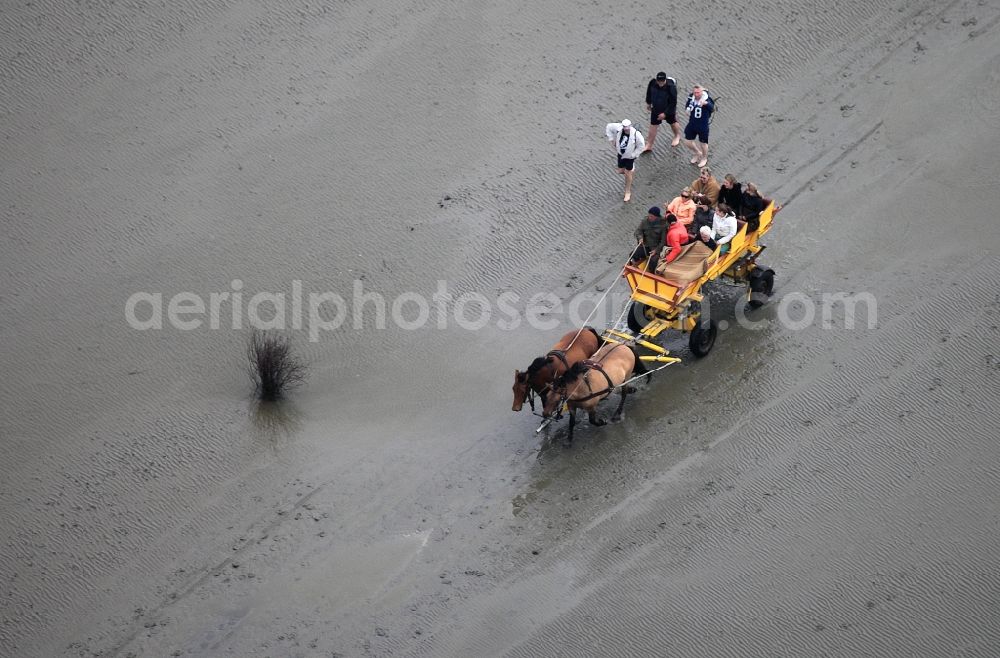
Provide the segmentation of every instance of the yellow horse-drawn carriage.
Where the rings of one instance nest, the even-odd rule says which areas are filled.
[[[757,258],[765,248],[759,240],[770,229],[776,208],[775,203],[770,201],[760,215],[756,230],[750,231],[747,223],[741,222],[736,234],[729,244],[711,249],[697,239],[683,247],[681,255],[670,263],[657,268],[657,272],[646,271],[644,262],[637,266],[625,265],[624,275],[630,286],[632,303],[626,315],[628,332],[622,327],[612,327],[605,330],[603,337],[607,342],[639,345],[653,353],[639,355],[640,360],[668,365],[681,360],[650,340],[671,328],[688,334],[691,352],[699,357],[707,355],[714,344],[718,329],[715,321],[703,315],[701,305],[704,296],[701,288],[707,283],[722,278],[737,284],[747,284],[748,303],[752,306],[760,306],[772,292],[774,272],[757,264]]]
[[[587,409],[592,424],[600,425],[606,422],[597,416],[597,404],[617,390],[622,397],[614,416],[621,414],[626,395],[635,390],[631,382],[681,360],[653,341],[664,332],[672,329],[688,334],[692,353],[700,357],[707,355],[715,343],[718,327],[703,307],[703,285],[720,278],[747,285],[748,301],[752,307],[761,305],[772,293],[774,272],[759,265],[756,260],[765,248],[759,240],[770,230],[774,214],[780,207],[768,201],[753,231],[747,222],[740,222],[735,237],[726,245],[712,249],[699,240],[686,245],[676,259],[652,272],[646,270],[646,262],[636,266],[626,265],[621,273],[632,288],[630,304],[616,323],[599,335],[587,326],[568,334],[546,356],[535,360],[526,372],[515,371],[514,410],[518,411],[526,398],[530,400],[529,388],[542,397],[544,420],[535,432],[540,431],[565,411],[570,415],[568,440],[572,440],[576,409]],[[590,346],[574,364],[567,358],[569,346],[583,347],[585,342]]]

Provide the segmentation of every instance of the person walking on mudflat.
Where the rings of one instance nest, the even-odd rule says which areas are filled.
[[[634,174],[635,160],[642,151],[645,144],[643,137],[639,131],[635,129],[630,120],[624,119],[619,123],[607,123],[605,132],[606,136],[617,156],[617,162],[618,172],[624,175],[625,179],[624,201],[628,202],[631,198],[631,191]]]
[[[650,125],[647,143],[643,153],[652,152],[659,125],[664,122],[670,125],[674,135],[671,146],[675,147],[679,145],[681,132],[676,117],[677,95],[676,81],[672,77],[668,77],[665,72],[661,71],[648,83],[645,100],[650,114]]]
[[[687,98],[686,109],[689,115],[689,120],[684,132],[685,145],[695,154],[689,162],[700,167],[706,167],[708,160],[708,143],[710,118],[714,108],[714,102],[709,95],[708,91],[700,85],[695,85],[692,92]]]

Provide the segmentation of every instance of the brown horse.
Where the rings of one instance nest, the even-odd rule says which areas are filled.
[[[521,410],[526,399],[534,411],[533,394],[538,394],[541,398],[544,406],[552,382],[576,363],[593,355],[601,345],[602,339],[594,328],[587,326],[582,329],[568,332],[561,338],[545,356],[534,359],[525,372],[516,369],[513,390],[514,397],[512,410],[516,412]]]
[[[597,407],[600,401],[610,396],[616,389],[620,390],[621,400],[612,418],[613,422],[620,418],[627,394],[634,392],[634,388],[623,384],[633,373],[646,374],[646,370],[631,346],[619,344],[607,344],[596,352],[593,356],[574,365],[552,384],[552,393],[544,405],[543,416],[550,417],[566,403],[569,410],[569,431],[567,443],[572,443],[576,409],[585,409],[588,413],[590,423],[597,426],[605,425],[607,421],[597,416]],[[652,374],[647,374],[648,381]]]

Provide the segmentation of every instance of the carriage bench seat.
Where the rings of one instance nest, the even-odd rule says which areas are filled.
[[[714,251],[700,241],[696,240],[684,246],[681,255],[671,263],[661,263],[657,268],[656,273],[668,280],[684,285],[701,277],[706,272],[706,263],[708,258]]]

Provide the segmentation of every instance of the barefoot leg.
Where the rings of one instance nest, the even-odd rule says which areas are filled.
[[[652,151],[653,147],[656,137],[658,126],[650,124],[648,134],[648,139],[646,140],[645,147],[643,153]]]
[[[693,140],[688,140],[683,140],[686,147],[694,154],[691,160],[691,164],[696,164],[701,157],[701,152],[695,144]]]

